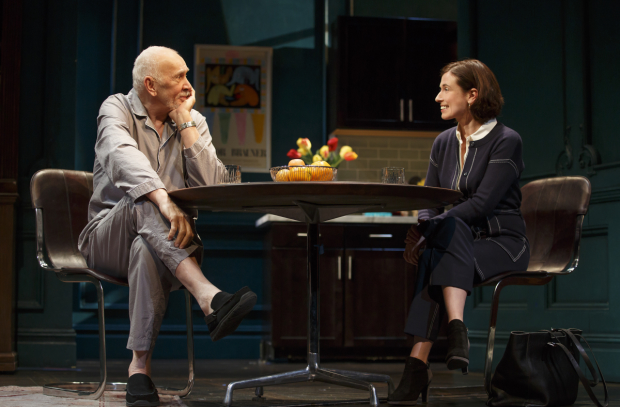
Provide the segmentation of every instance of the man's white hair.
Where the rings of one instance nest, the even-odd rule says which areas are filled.
[[[145,90],[144,79],[147,75],[153,77],[156,81],[160,81],[161,79],[159,67],[160,63],[160,56],[168,51],[178,55],[178,52],[170,48],[159,46],[151,46],[141,52],[134,62],[134,66],[132,71],[133,87],[136,91],[141,92]]]

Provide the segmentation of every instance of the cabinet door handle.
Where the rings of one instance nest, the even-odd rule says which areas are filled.
[[[297,233],[297,237],[307,237],[307,233]],[[322,237],[322,234],[319,234],[319,237]]]
[[[391,234],[369,234],[369,238],[391,238],[394,236]]]
[[[348,261],[348,279],[351,280],[352,280],[352,256],[349,256]]]
[[[401,122],[404,121],[404,99],[400,99],[400,120]]]
[[[341,280],[342,276],[342,257],[340,256],[338,256],[338,272],[337,274],[338,280]]]
[[[413,118],[412,103],[412,99],[409,99],[408,105],[409,107],[409,122],[413,122]]]

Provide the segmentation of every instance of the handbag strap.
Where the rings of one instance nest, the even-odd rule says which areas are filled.
[[[592,401],[599,407],[608,407],[608,393],[607,386],[597,361],[593,353],[593,357],[600,375],[604,390],[604,395],[605,399],[603,405],[601,404],[591,388],[595,386],[585,376],[582,370],[570,351],[560,342],[549,342],[548,345],[553,346],[559,346],[564,351],[585,388]],[[562,329],[561,331],[567,334],[574,342],[579,342],[572,333]]]
[[[564,329],[552,329],[551,333],[559,343],[559,340],[555,333],[559,332],[564,333],[574,344],[579,352],[592,376],[593,380],[588,382],[592,388],[597,385],[599,381],[599,378],[596,371],[593,366],[591,361],[580,342],[570,330]],[[585,341],[593,356],[595,356],[589,344],[580,334],[579,337]],[[597,365],[598,368],[598,362]]]

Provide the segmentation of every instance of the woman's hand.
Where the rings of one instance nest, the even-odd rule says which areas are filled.
[[[403,256],[405,260],[409,263],[414,265],[418,265],[419,257],[421,253],[425,246],[425,239],[419,231],[417,225],[413,225],[408,231],[407,236],[405,240],[406,246]]]

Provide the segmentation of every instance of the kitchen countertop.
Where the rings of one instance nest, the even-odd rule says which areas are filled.
[[[330,220],[324,223],[348,223],[371,224],[417,224],[417,216],[375,216],[353,215],[348,215]],[[258,227],[264,226],[274,222],[300,222],[276,215],[266,214],[257,220],[255,224]]]

